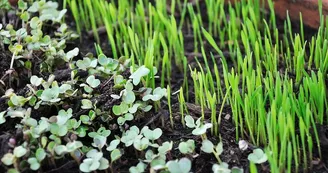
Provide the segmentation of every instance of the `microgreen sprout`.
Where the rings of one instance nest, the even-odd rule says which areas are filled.
[[[248,159],[249,160],[253,162],[258,164],[263,163],[267,161],[267,157],[265,153],[264,153],[262,149],[257,149],[253,150],[253,153],[249,154]]]
[[[190,139],[191,140],[189,140],[185,142],[181,142],[178,147],[180,152],[183,154],[190,154],[194,153],[195,147],[195,141]]]
[[[193,118],[189,115],[185,116],[185,118],[186,126],[190,128],[194,128],[194,130],[192,132],[193,135],[204,135],[206,132],[206,130],[212,127],[212,124],[208,123],[202,124],[201,122],[201,118],[198,118],[196,122],[196,124]]]
[[[190,160],[186,158],[183,158],[178,161],[170,161],[166,163],[166,167],[167,166],[169,171],[172,173],[189,173],[191,169],[191,162]]]
[[[97,170],[104,170],[108,168],[109,166],[109,161],[105,158],[103,157],[103,153],[98,151],[94,149],[92,150],[91,150],[86,154],[87,158],[82,161],[84,162],[80,164],[80,170],[83,172],[91,172]]]

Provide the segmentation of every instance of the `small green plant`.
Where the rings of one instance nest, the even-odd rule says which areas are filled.
[[[94,149],[92,150],[90,150],[86,155],[87,158],[82,161],[84,162],[80,164],[80,170],[83,172],[90,172],[98,170],[104,170],[108,168],[109,166],[109,161],[103,157],[103,153],[98,151]]]
[[[237,168],[238,167],[234,167],[230,169],[229,170],[229,165],[227,163],[223,162],[219,164],[214,164],[212,167],[212,171],[215,173],[242,173],[244,172],[243,169]]]
[[[44,149],[43,148],[39,148],[36,150],[35,157],[30,157],[27,161],[30,165],[30,169],[33,170],[38,170],[40,168],[41,164],[41,162],[45,159],[46,155],[46,153]]]
[[[205,152],[206,153],[213,153],[216,158],[219,161],[217,162],[221,162],[221,159],[218,157],[222,154],[223,150],[223,146],[222,142],[219,142],[215,147],[214,144],[212,142],[206,139],[207,140],[203,140],[201,150]]]
[[[145,126],[141,131],[146,138],[152,141],[159,139],[159,138],[162,134],[162,130],[159,128],[153,129],[155,130],[151,130],[147,127],[149,126]]]
[[[82,142],[78,141],[72,141],[74,142],[70,142],[65,145],[58,145],[54,147],[54,149],[55,153],[59,156],[63,156],[65,154],[70,153],[75,154],[74,152],[81,148],[82,146],[83,148],[83,146]]]
[[[267,157],[265,153],[264,153],[262,149],[257,149],[253,150],[253,153],[249,154],[248,159],[249,160],[252,162],[259,164],[263,163],[267,161]]]
[[[111,131],[110,130],[106,130],[106,128],[102,127],[98,129],[97,132],[92,132],[88,133],[88,136],[94,139],[93,140],[92,146],[98,148],[100,150],[104,147],[107,142],[107,138],[111,133]]]
[[[191,140],[189,140],[185,142],[181,142],[178,147],[179,151],[183,154],[193,154],[195,149],[195,141],[190,139]]]
[[[220,164],[216,164],[212,166],[212,171],[215,173],[229,173],[232,171],[229,169],[229,165],[227,163],[223,162]]]
[[[189,173],[191,169],[191,162],[190,160],[186,158],[183,158],[177,161],[170,161],[166,163],[166,165],[168,169],[171,173]]]
[[[185,117],[186,126],[190,128],[194,128],[194,131],[193,129],[192,134],[197,136],[199,135],[203,135],[207,132],[205,131],[213,126],[212,125],[211,123],[207,123],[203,124],[201,122],[201,118],[198,118],[196,122],[196,124],[193,118],[189,115],[188,115],[186,116]]]
[[[144,164],[144,163],[140,161],[136,166],[133,166],[129,168],[129,172],[132,173],[143,173],[144,172],[146,168],[146,164]]]

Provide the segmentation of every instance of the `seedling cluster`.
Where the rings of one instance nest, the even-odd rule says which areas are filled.
[[[313,170],[313,159],[323,158],[321,148],[322,128],[328,122],[327,104],[328,36],[328,25],[322,11],[322,0],[318,1],[321,25],[315,34],[308,36],[304,29],[301,14],[298,32],[289,17],[280,24],[276,19],[273,0],[268,0],[268,12],[259,0],[241,0],[232,4],[219,0],[197,0],[193,1],[165,0],[112,1],[104,0],[18,0],[16,5],[10,5],[7,0],[0,0],[0,38],[0,57],[9,57],[8,68],[0,72],[0,129],[9,129],[13,124],[8,141],[9,150],[2,157],[0,166],[12,173],[31,171],[43,171],[50,168],[57,168],[62,161],[72,160],[82,172],[108,171],[113,172],[128,171],[132,173],[156,172],[188,173],[197,170],[197,158],[208,157],[213,173],[242,173],[245,168],[252,173],[270,168],[270,172],[296,172]],[[248,161],[246,165],[232,165],[226,156],[230,147],[223,133],[227,123],[233,124],[234,146]],[[91,37],[95,44],[94,53],[85,53],[82,47]],[[169,139],[173,132],[182,136],[175,140]],[[122,164],[129,169],[123,170]],[[109,45],[103,46],[107,40]],[[189,133],[184,135],[180,131]]]

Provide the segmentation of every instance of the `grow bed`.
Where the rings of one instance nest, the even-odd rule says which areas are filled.
[[[0,89],[1,94],[0,103],[0,143],[1,171],[20,172],[93,172],[211,172],[278,172],[327,171],[327,104],[326,89],[328,64],[326,31],[323,14],[320,29],[311,29],[298,22],[276,19],[273,6],[269,6],[266,10],[256,1],[243,1],[228,5],[223,2],[207,0],[191,2],[185,1],[143,1],[69,0],[56,2],[42,1],[30,2],[19,1],[16,7],[12,7],[5,1],[1,2],[3,23],[0,29],[1,46]]]

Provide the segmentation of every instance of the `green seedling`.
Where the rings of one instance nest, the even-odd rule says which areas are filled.
[[[163,133],[161,129],[159,128],[153,129],[155,130],[151,130],[147,127],[149,126],[145,126],[141,131],[142,134],[148,139],[152,141],[157,140],[162,134]]]
[[[136,85],[138,85],[141,80],[141,78],[149,74],[150,70],[144,66],[139,67],[135,72],[133,72],[129,78],[133,80],[133,84]]]
[[[27,161],[30,165],[30,169],[33,170],[38,170],[39,169],[41,165],[40,164],[36,158],[32,157],[33,158],[29,158]]]
[[[60,156],[61,156],[67,153],[73,153],[82,147],[83,147],[83,146],[82,142],[78,141],[72,141],[74,142],[70,142],[65,145],[59,145],[55,146],[54,150],[57,155]]]
[[[193,154],[195,149],[195,141],[190,139],[191,140],[189,140],[185,142],[181,142],[178,147],[179,151],[183,154]]]
[[[5,117],[6,111],[2,111],[1,113],[0,111],[0,124],[2,124],[6,122],[6,118]]]
[[[86,58],[83,58],[83,60],[79,60],[76,62],[76,66],[80,69],[82,70],[86,70],[91,68],[95,68],[96,67],[98,62],[97,63],[97,59],[92,59],[88,57],[84,57]]]
[[[74,48],[73,50],[68,51],[64,57],[64,60],[67,62],[71,61],[73,57],[76,57],[79,53],[79,49],[78,48]]]
[[[177,161],[170,161],[166,163],[166,165],[168,169],[171,173],[189,173],[191,169],[191,162],[190,160],[186,158],[183,158]]]
[[[188,114],[185,118],[186,126],[190,128],[194,128],[194,131],[193,129],[192,134],[197,136],[202,135],[204,135],[206,133],[207,129],[211,128],[212,126],[212,124],[211,123],[207,123],[203,124],[201,122],[201,118],[198,118],[196,122],[196,124],[193,118],[189,115]]]
[[[73,116],[72,113],[73,112],[71,108],[66,111],[64,110],[60,110],[58,113],[57,120],[56,124],[60,126],[65,125],[69,119]]]
[[[93,140],[92,146],[96,147],[100,149],[104,147],[106,144],[107,138],[111,133],[111,131],[110,130],[106,130],[106,128],[102,127],[98,129],[97,132],[92,132],[88,133],[88,136],[94,139]]]
[[[146,168],[146,164],[144,164],[144,163],[140,161],[136,166],[133,166],[129,168],[129,172],[132,173],[143,173],[144,172]]]
[[[117,123],[120,125],[126,124],[124,123],[127,121],[132,121],[134,118],[133,114],[129,113],[124,114],[123,116],[121,116],[117,119]]]
[[[46,102],[55,103],[61,100],[60,99],[59,97],[58,99],[59,93],[59,88],[57,87],[52,87],[54,88],[49,88],[44,90],[42,93],[41,97],[40,97],[42,101]]]
[[[145,101],[151,100],[154,101],[158,101],[163,97],[167,97],[167,90],[164,88],[162,88],[158,87],[154,89],[152,94],[150,93],[148,93],[144,96],[143,96],[142,100]]]
[[[1,159],[2,163],[8,166],[12,165],[13,164],[15,160],[15,156],[11,153],[6,153]]]
[[[127,130],[123,136],[122,135],[121,142],[125,144],[126,148],[127,147],[131,146],[134,142],[135,138],[138,136],[140,131],[138,127],[134,126],[133,126],[128,130]]]
[[[173,142],[172,141],[170,142],[166,141],[168,142],[164,142],[161,146],[158,147],[158,152],[160,155],[164,155],[168,153],[168,152],[172,150],[173,146]]]
[[[134,148],[138,150],[138,151],[142,151],[146,149],[150,144],[150,140],[146,137],[142,137],[144,136],[140,135],[138,136],[137,136],[133,143]]]
[[[88,99],[84,99],[80,102],[82,103],[81,108],[84,109],[92,109],[93,107],[92,101]]]
[[[120,143],[120,140],[118,139],[114,139],[116,140],[112,140],[109,145],[106,149],[108,151],[112,151],[117,148],[117,147]]]
[[[115,150],[111,151],[110,158],[111,156],[111,164],[115,161],[119,159],[122,155],[121,151],[118,149],[113,149]]]
[[[181,87],[179,91],[178,99],[179,103],[179,109],[181,116],[181,122],[183,126],[184,128],[185,126],[185,119],[184,121],[185,117],[184,112],[186,111],[188,113],[185,100],[184,97],[183,88]]]
[[[33,86],[37,87],[41,85],[43,81],[43,78],[40,78],[34,75],[32,77],[31,75],[30,82]]]
[[[219,157],[222,154],[223,150],[223,146],[222,142],[219,142],[215,147],[212,142],[206,139],[204,141],[203,139],[201,150],[205,152],[206,153],[213,153],[220,164],[221,162],[221,161]]]
[[[86,154],[87,158],[83,160],[83,164],[82,162],[79,167],[82,172],[90,172],[98,170],[104,170],[108,168],[109,166],[109,161],[105,158],[103,157],[103,153],[98,151],[94,149],[92,150],[91,150]]]
[[[24,156],[27,152],[27,149],[22,146],[17,146],[19,147],[15,147],[13,151],[13,153],[16,158],[20,158]]]
[[[100,84],[100,80],[95,78],[95,77],[96,76],[93,75],[89,76],[86,80],[87,83],[91,88],[95,88],[99,86]]]
[[[128,105],[123,102],[119,105],[114,105],[112,109],[113,113],[116,115],[120,115],[124,114],[128,112]]]
[[[253,150],[253,153],[249,154],[248,159],[249,160],[254,163],[260,164],[265,162],[267,161],[267,157],[265,153],[264,153],[262,149],[257,149]]]
[[[212,171],[215,173],[231,173],[231,169],[230,171],[229,166],[227,163],[223,162],[219,164],[214,164],[212,167]]]
[[[23,146],[18,146],[14,148],[13,153],[8,153],[4,155],[1,159],[2,163],[3,163],[8,166],[12,166],[10,165],[16,164],[16,160],[17,160],[22,157],[26,155],[27,153],[27,149]]]
[[[212,171],[215,173],[242,173],[244,172],[243,169],[237,168],[238,167],[234,167],[230,169],[229,170],[229,165],[227,163],[223,162],[219,164],[214,164],[212,167]]]
[[[171,96],[171,89],[169,85],[168,85],[166,89],[167,93],[168,108],[169,108],[170,119],[171,127],[174,128],[174,123],[172,111]],[[1,120],[0,123],[1,125]]]

